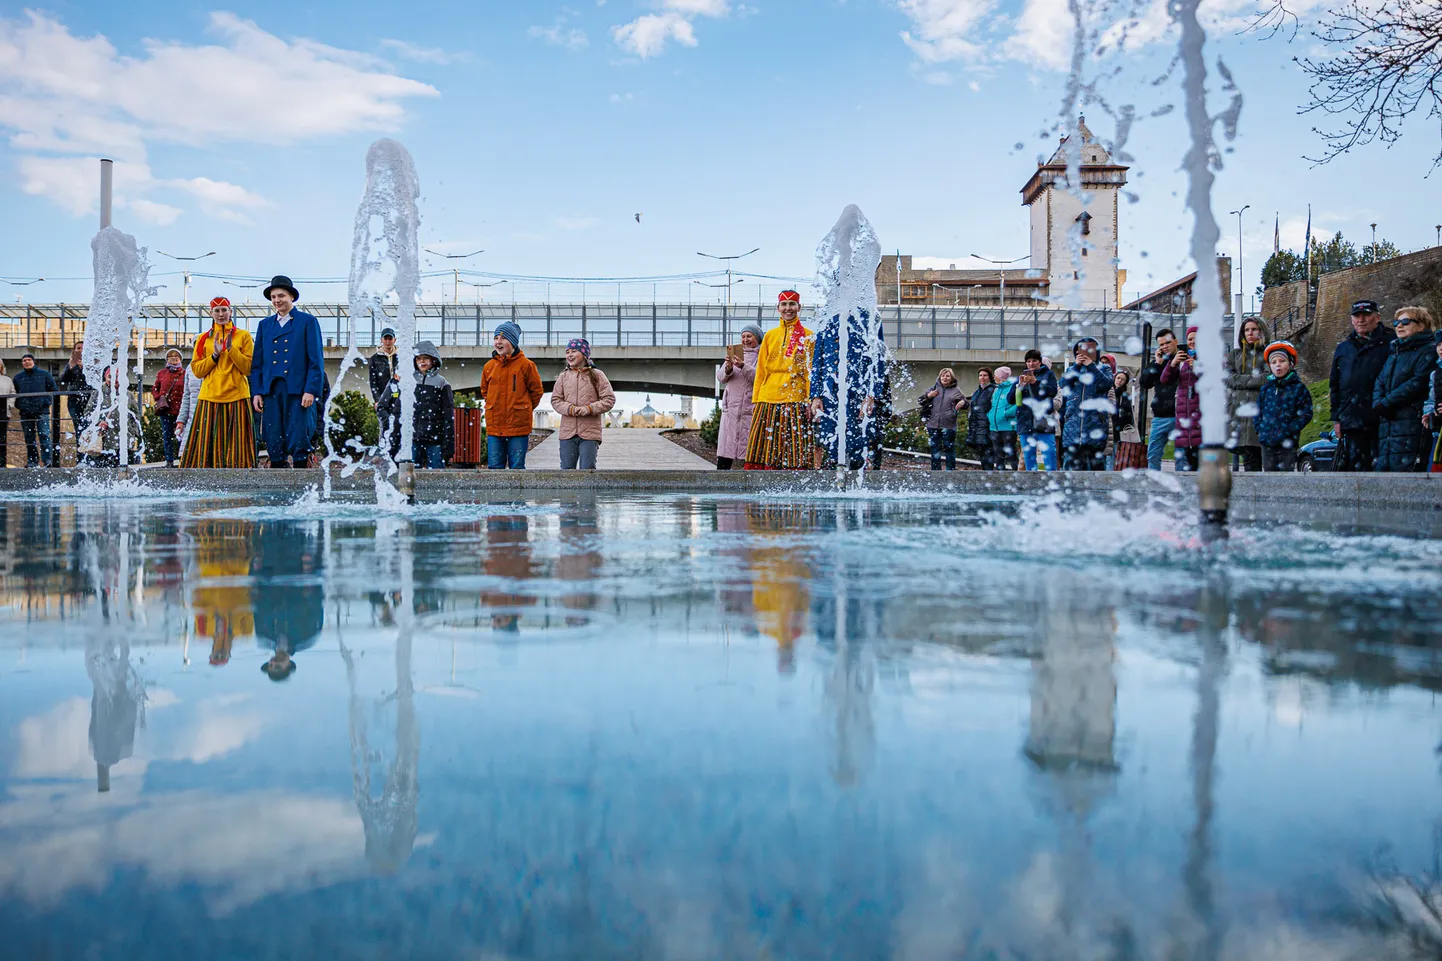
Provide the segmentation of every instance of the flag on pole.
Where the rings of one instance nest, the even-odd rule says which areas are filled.
[[[1279,211],[1278,211],[1274,225],[1274,254],[1280,253]]]
[[[1311,262],[1312,258],[1311,241],[1311,212],[1309,203],[1307,222],[1304,243],[1304,255],[1307,268],[1307,279],[1310,284],[1311,278]]]

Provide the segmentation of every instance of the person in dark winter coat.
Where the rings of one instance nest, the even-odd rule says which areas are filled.
[[[1270,374],[1258,393],[1258,412],[1253,423],[1262,453],[1261,465],[1264,471],[1295,471],[1301,431],[1312,421],[1314,411],[1311,393],[1295,371],[1297,352],[1291,343],[1280,341],[1266,346],[1265,353]]]
[[[948,471],[956,470],[956,426],[958,410],[965,402],[965,397],[951,368],[943,368],[936,383],[925,395],[931,402],[930,412],[925,421],[929,441],[932,471],[940,470],[944,459]]]
[[[27,467],[52,466],[51,423],[50,413],[55,394],[58,389],[54,379],[49,372],[37,366],[33,354],[27,352],[21,357],[22,370],[14,376],[15,407],[19,414],[26,447]]]
[[[1261,470],[1261,446],[1258,440],[1254,422],[1260,389],[1270,375],[1264,353],[1268,348],[1270,333],[1260,319],[1247,318],[1237,333],[1237,347],[1231,351],[1225,383],[1229,393],[1229,406],[1232,419],[1232,452],[1241,459],[1242,468],[1250,472]]]
[[[417,468],[441,469],[454,455],[454,397],[452,388],[439,371],[442,358],[432,342],[422,341],[416,346],[415,369],[415,398],[413,421],[412,459]],[[378,409],[379,414],[383,407],[385,416],[399,419],[401,406],[400,383],[394,380],[389,393]],[[393,458],[398,450],[399,439],[393,442]]]
[[[1088,336],[1078,341],[1073,347],[1074,363],[1061,375],[1059,394],[1063,400],[1062,427],[1063,465],[1066,470],[1103,470],[1111,416],[1115,409],[1111,369],[1098,361],[1098,342]]]
[[[1196,471],[1199,465],[1199,453],[1202,442],[1201,409],[1200,394],[1197,389],[1198,377],[1195,368],[1195,345],[1198,329],[1195,325],[1187,328],[1187,347],[1185,351],[1179,350],[1162,373],[1160,382],[1165,385],[1175,385],[1175,403],[1176,425],[1172,435],[1174,440],[1177,471]]]
[[[1419,306],[1408,306],[1396,310],[1394,325],[1397,338],[1375,384],[1371,405],[1379,424],[1377,455],[1375,469],[1380,472],[1427,471],[1432,445],[1430,431],[1422,421],[1423,408],[1434,362],[1433,335],[1434,320],[1430,312]]]
[[[1038,350],[1032,349],[1025,353],[1026,370],[1020,375],[1016,392],[1017,408],[1016,424],[1025,467],[1028,471],[1057,469],[1056,444],[1056,419],[1054,411],[1054,401],[1058,392],[1057,379]]]
[[[964,400],[960,409],[968,411],[966,443],[970,449],[977,452],[983,470],[992,470],[996,467],[989,424],[989,417],[996,388],[993,382],[993,372],[984,366],[978,372],[978,386],[968,399]]]
[[[1351,312],[1352,331],[1335,349],[1330,377],[1330,410],[1338,446],[1333,464],[1333,471],[1373,471],[1377,452],[1379,425],[1372,403],[1376,381],[1387,359],[1396,334],[1382,322],[1378,306],[1374,301],[1364,300],[1353,304]]]
[[[1432,432],[1433,444],[1430,471],[1436,473],[1442,473],[1442,432],[1442,403],[1442,330],[1434,330],[1434,337],[1437,362],[1429,376],[1429,385],[1428,400],[1424,403],[1423,424]]]
[[[1152,361],[1144,366],[1139,375],[1139,382],[1142,389],[1152,392],[1151,409],[1151,420],[1148,440],[1147,465],[1149,470],[1160,470],[1165,447],[1176,425],[1176,381],[1162,382],[1162,374],[1180,350],[1180,345],[1172,331],[1164,329],[1156,334],[1158,346]]]
[[[378,414],[381,439],[397,450],[399,442],[399,422],[395,416],[380,416],[381,404],[389,393],[392,383],[400,378],[396,367],[398,356],[394,328],[387,326],[381,330],[381,345],[368,361],[369,388]]]
[[[88,383],[83,364],[83,340],[77,340],[73,346],[71,357],[58,379],[59,390],[67,394],[66,405],[72,424],[77,440],[89,425],[83,413],[91,407],[95,391]]]

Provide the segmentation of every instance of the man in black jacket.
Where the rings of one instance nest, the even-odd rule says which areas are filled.
[[[389,438],[393,460],[398,451],[399,439],[399,416],[388,414],[389,408],[384,402],[393,384],[399,377],[396,365],[398,356],[394,328],[387,326],[381,330],[381,345],[370,359],[368,367],[370,391],[377,411],[382,442]]]
[[[1158,346],[1153,361],[1143,367],[1140,374],[1141,388],[1152,392],[1151,408],[1152,418],[1150,426],[1147,457],[1149,470],[1160,470],[1163,455],[1176,423],[1175,402],[1178,380],[1163,384],[1160,379],[1162,371],[1171,361],[1179,346],[1174,333],[1167,328],[1156,333]]]
[[[77,440],[89,424],[84,412],[91,409],[95,391],[88,383],[83,364],[83,340],[77,340],[73,347],[71,357],[58,381],[60,390],[68,394],[66,404]]]
[[[15,405],[19,413],[26,446],[27,467],[51,466],[50,410],[58,387],[49,372],[36,366],[34,355],[27,352],[21,358],[22,370],[12,379],[16,394]]]
[[[1379,307],[1375,301],[1363,300],[1353,304],[1351,312],[1352,331],[1335,349],[1330,378],[1330,407],[1337,447],[1332,470],[1370,472],[1374,469],[1378,440],[1378,418],[1373,409],[1373,390],[1397,335],[1381,322]]]

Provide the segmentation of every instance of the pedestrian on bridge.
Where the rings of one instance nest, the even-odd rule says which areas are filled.
[[[213,327],[197,339],[189,372],[202,381],[193,411],[182,411],[181,418],[186,424],[181,456],[181,468],[254,468],[256,449],[251,408],[251,374],[253,366],[254,344],[250,333],[235,326],[230,301],[224,297],[216,297],[209,303]]]
[[[591,347],[586,339],[577,337],[569,342],[566,351],[566,368],[556,379],[551,396],[551,406],[561,417],[559,437],[560,453],[560,469],[565,470],[595,470],[598,451],[602,443],[603,415],[614,407],[616,398],[607,376],[591,364]]]
[[[802,470],[810,468],[815,446],[809,401],[811,357],[814,347],[812,335],[799,321],[801,298],[796,290],[785,290],[778,297],[778,313],[782,322],[763,337],[757,356],[752,398],[754,409],[745,462],[745,469],[776,470]]]
[[[741,351],[729,350],[725,362],[717,368],[717,381],[723,385],[722,412],[717,443],[717,470],[731,470],[737,460],[744,461],[754,414],[753,394],[756,374],[757,357],[764,334],[758,324],[748,324],[741,329]]]
[[[483,369],[479,391],[484,403],[488,469],[525,469],[535,409],[544,394],[544,387],[536,365],[521,350],[522,330],[515,322],[505,321],[495,326],[492,358]]]
[[[301,297],[288,276],[276,275],[263,293],[273,306],[274,313],[261,321],[254,339],[254,355],[249,379],[253,406],[262,416],[262,430],[271,468],[307,467],[317,427],[317,401],[323,393],[325,380],[321,331],[317,317],[293,307]]]

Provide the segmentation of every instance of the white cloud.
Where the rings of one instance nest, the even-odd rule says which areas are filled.
[[[382,39],[381,45],[394,51],[398,57],[416,62],[445,66],[450,64],[470,61],[471,55],[467,52],[453,52],[438,48],[423,47],[399,39]]]
[[[543,40],[550,45],[562,47],[569,50],[579,50],[589,46],[589,39],[585,32],[578,28],[565,28],[567,17],[561,16],[549,27],[537,25],[530,27],[527,32],[529,36]]]
[[[170,205],[141,198],[129,201],[128,206],[142,222],[159,226],[167,226],[175,222],[183,213],[182,209]]]
[[[673,41],[684,46],[694,47],[698,45],[692,20],[698,17],[718,18],[727,16],[732,10],[729,0],[661,0],[658,6],[662,12],[643,15],[632,21],[612,28],[612,38],[617,45],[643,59],[658,55]]]
[[[960,59],[977,59],[983,48],[978,42],[979,25],[995,7],[995,0],[899,0],[899,7],[913,22],[916,32],[904,31],[899,35],[923,62],[937,63]]]
[[[61,22],[30,10],[21,19],[0,19],[0,125],[17,151],[22,191],[51,199],[77,216],[94,209],[96,186],[94,156],[116,158],[117,205],[147,200],[133,210],[157,223],[177,209],[142,195],[158,189],[175,188],[194,195],[208,214],[236,220],[237,209],[258,206],[256,195],[242,188],[201,177],[164,182],[150,175],[147,147],[154,142],[197,146],[306,140],[357,132],[392,130],[404,120],[404,100],[438,95],[433,87],[396,75],[378,58],[302,39],[284,40],[228,12],[211,13],[209,29],[219,42],[199,45],[153,39],[144,41],[141,55],[125,56],[104,36],[76,37]]]

